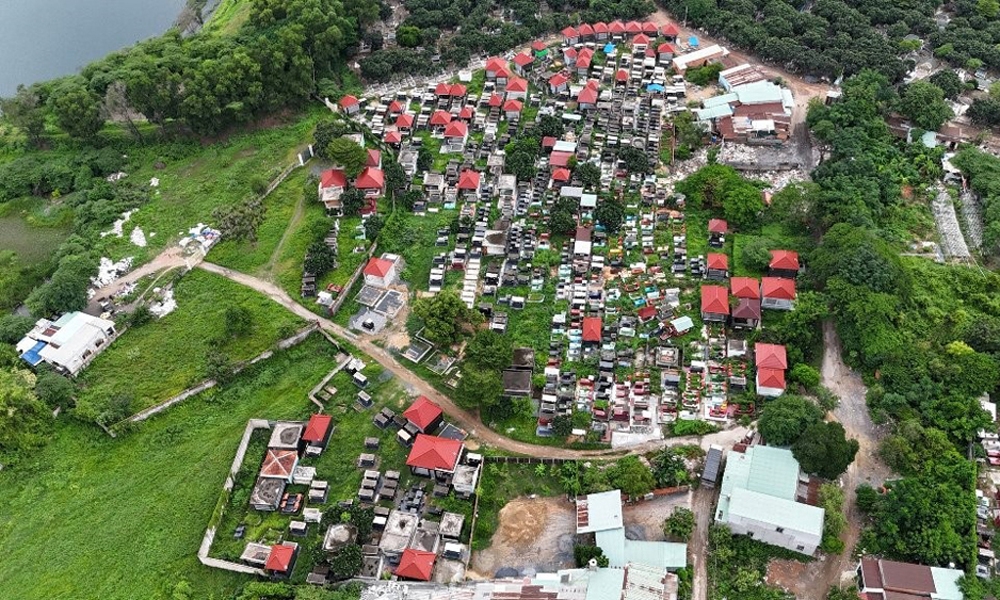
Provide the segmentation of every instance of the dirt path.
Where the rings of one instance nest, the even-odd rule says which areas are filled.
[[[845,507],[848,525],[844,534],[845,552],[839,555],[822,555],[821,560],[806,564],[775,560],[769,568],[768,581],[788,589],[800,600],[822,600],[830,586],[841,584],[844,572],[854,569],[853,551],[860,535],[861,516],[856,506],[855,488],[863,482],[877,487],[883,483],[890,473],[877,454],[881,433],[871,420],[865,401],[866,388],[859,374],[851,370],[843,361],[840,341],[832,322],[824,322],[824,353],[821,370],[821,383],[840,397],[840,404],[828,418],[843,424],[848,437],[857,439],[860,447],[856,458],[839,481],[845,496]]]
[[[194,262],[201,259],[199,254],[192,257],[185,257],[181,247],[172,245],[147,263],[115,280],[114,282],[95,291],[93,298],[89,301],[86,312],[93,314],[100,314],[102,310],[98,302],[99,299],[106,298],[118,293],[126,286],[146,276],[163,270],[187,266],[187,260]]]
[[[287,240],[295,230],[303,219],[305,210],[305,195],[300,195],[295,207],[294,211],[283,234],[268,260],[262,271],[270,280],[274,281],[274,268],[280,257]]]
[[[694,571],[692,586],[692,600],[708,600],[708,579],[707,570],[708,548],[708,530],[713,520],[713,504],[716,490],[703,487],[699,487],[692,492],[691,507],[695,515],[696,525],[689,544],[689,553]]]
[[[482,442],[518,454],[548,458],[571,458],[594,457],[646,453],[667,446],[697,444],[705,448],[714,443],[725,445],[731,444],[745,435],[746,428],[736,428],[701,437],[681,437],[647,443],[622,450],[576,450],[538,445],[512,440],[484,426],[477,416],[458,406],[449,398],[401,364],[385,350],[328,319],[319,316],[295,301],[282,289],[270,282],[211,263],[202,261],[198,266],[205,270],[222,276],[260,292],[305,320],[316,322],[327,332],[352,344],[395,375],[407,388],[427,397],[439,405],[457,425]]]

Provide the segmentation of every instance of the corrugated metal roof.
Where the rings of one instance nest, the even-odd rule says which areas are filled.
[[[625,574],[624,570],[618,569],[601,569],[590,573],[587,589],[586,600],[605,600],[621,597]]]
[[[653,567],[671,570],[685,567],[687,563],[686,553],[688,545],[681,543],[654,541],[639,541],[625,539],[624,546],[625,562],[647,565]]]
[[[756,521],[812,534],[818,537],[822,536],[824,513],[824,509],[745,489],[738,488],[733,491],[729,507],[729,514],[739,516]]]
[[[717,447],[711,447],[706,458],[705,466],[703,471],[702,480],[713,483],[717,480],[722,458],[722,449]]]
[[[736,94],[739,100],[743,104],[757,104],[773,102],[782,102],[784,98],[781,87],[769,81],[761,81],[734,87],[732,91]]]
[[[936,591],[934,597],[938,600],[963,600],[963,595],[958,586],[958,580],[963,574],[961,570],[935,567],[931,567],[931,571]]]
[[[729,93],[705,99],[702,103],[703,107],[708,108],[724,104],[728,104],[737,101],[740,97],[735,93]]]
[[[696,115],[698,119],[704,121],[733,115],[733,110],[731,106],[727,104],[722,104],[717,106],[708,107],[701,109],[695,109],[692,111]]]
[[[587,495],[586,497],[577,501],[578,533],[587,533],[619,528],[623,527],[621,495],[620,489],[611,491]]]
[[[717,513],[717,520],[727,521],[731,503],[731,497],[736,489],[746,489],[791,501],[795,501],[799,467],[790,450],[767,446],[754,446],[746,449],[745,453],[730,452],[722,483]]]

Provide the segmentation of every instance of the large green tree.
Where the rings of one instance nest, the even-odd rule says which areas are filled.
[[[414,303],[413,312],[420,319],[424,326],[422,335],[435,344],[449,346],[457,342],[461,337],[463,328],[468,325],[478,323],[481,319],[481,315],[477,312],[468,308],[454,292],[446,291],[428,298],[420,298]]]
[[[792,452],[804,471],[832,480],[840,476],[854,460],[859,448],[858,440],[847,438],[843,425],[837,422],[820,421],[809,426],[792,446]]]
[[[769,401],[762,412],[758,424],[758,430],[768,444],[782,446],[787,446],[792,444],[811,426],[819,422],[823,416],[822,410],[809,399],[791,394],[785,394],[777,398]]]
[[[900,103],[900,112],[909,118],[918,127],[932,131],[938,130],[947,120],[953,116],[953,112],[944,100],[944,93],[941,88],[929,82],[923,81],[915,81],[907,86],[902,93]]]
[[[36,143],[44,130],[44,106],[36,89],[32,87],[19,86],[14,96],[7,98],[0,98],[0,114],[12,124],[23,131],[31,143]]]
[[[58,86],[53,89],[48,101],[51,109],[60,127],[73,137],[82,140],[91,140],[103,126],[103,120],[101,114],[101,98],[96,94],[88,89],[82,77],[64,79]]]
[[[11,453],[28,450],[41,444],[50,429],[52,419],[45,406],[36,396],[34,390],[36,382],[35,375],[26,370],[14,368],[0,369],[0,415],[4,415],[0,422],[0,452]]]
[[[367,160],[367,153],[364,148],[355,142],[347,138],[342,137],[332,141],[327,145],[325,153],[327,158],[343,168],[348,177],[353,178],[358,176],[364,168]]]

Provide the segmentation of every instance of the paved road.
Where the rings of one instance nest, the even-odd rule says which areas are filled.
[[[512,440],[484,426],[477,416],[458,406],[449,398],[397,361],[390,353],[328,319],[320,317],[294,300],[283,290],[270,282],[211,263],[203,260],[198,267],[256,290],[306,320],[317,322],[325,330],[335,336],[348,342],[375,360],[408,386],[437,403],[457,425],[482,442],[514,453],[547,458],[581,458],[643,453],[667,446],[697,444],[705,448],[714,443],[731,444],[745,435],[745,429],[737,428],[702,437],[681,437],[639,445],[623,450],[575,450],[537,445]]]

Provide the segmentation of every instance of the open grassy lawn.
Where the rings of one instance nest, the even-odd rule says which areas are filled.
[[[113,440],[95,428],[63,418],[50,443],[21,464],[0,470],[0,547],[4,547],[4,560],[0,562],[0,597],[14,599],[130,600],[169,598],[174,583],[183,576],[194,588],[191,598],[228,598],[245,577],[201,566],[195,555],[248,418],[300,419],[313,412],[306,394],[333,366],[335,351],[322,337],[313,335],[308,341],[248,370],[229,386],[192,398],[143,424],[139,430]]]
[[[25,265],[33,265],[43,262],[50,257],[69,233],[72,220],[72,210],[61,205],[51,204],[39,198],[24,198],[0,204],[0,251],[9,250],[17,254],[20,264]]]
[[[277,341],[292,334],[304,324],[300,319],[266,297],[250,289],[219,276],[196,269],[179,280],[174,288],[178,309],[163,318],[126,332],[92,363],[80,377],[82,389],[77,400],[81,414],[94,419],[111,396],[128,394],[134,397],[133,410],[144,408],[166,399],[205,378],[208,354],[219,351],[235,361],[250,359],[270,347]],[[228,307],[243,306],[252,313],[253,331],[250,335],[234,339],[225,339],[224,313]]]
[[[160,145],[137,148],[130,157],[132,168],[128,178],[148,182],[154,177],[160,179],[150,201],[135,213],[125,229],[140,225],[147,236],[148,246],[143,249],[132,245],[126,235],[122,238],[107,237],[101,240],[99,247],[104,254],[115,259],[135,255],[137,264],[144,262],[199,222],[212,223],[212,209],[218,206],[233,204],[253,194],[254,183],[270,181],[295,159],[296,154],[311,140],[311,133],[317,121],[327,112],[325,108],[315,107],[303,114],[290,117],[288,123],[235,135],[210,146],[193,148],[191,143],[174,146]],[[153,165],[160,160],[165,166],[159,170]]]
[[[235,35],[244,22],[250,18],[252,1],[248,0],[220,0],[219,4],[204,27],[204,31],[224,35]]]

